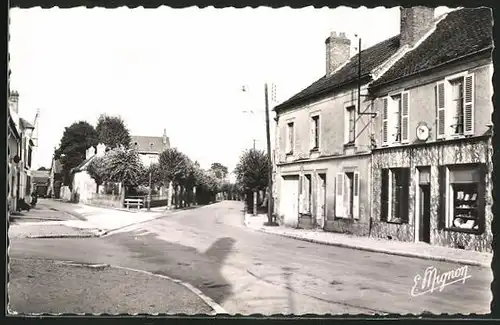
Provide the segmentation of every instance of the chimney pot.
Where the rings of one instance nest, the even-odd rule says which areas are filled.
[[[412,46],[429,31],[433,24],[434,20],[434,8],[430,8],[422,6],[408,7],[410,8],[400,7],[400,47],[407,45]]]

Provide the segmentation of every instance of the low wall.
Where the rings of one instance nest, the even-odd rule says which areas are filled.
[[[121,199],[119,195],[117,195],[99,194],[95,193],[89,198],[88,202],[93,205],[104,206],[108,207],[121,208],[122,204]]]

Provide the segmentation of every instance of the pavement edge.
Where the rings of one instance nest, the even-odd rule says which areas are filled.
[[[147,271],[141,270],[120,266],[110,265],[110,267],[137,272],[166,279],[179,284],[185,287],[196,295],[206,303],[209,307],[213,309],[213,312],[209,315],[225,314],[229,313],[211,298],[207,296],[200,290],[196,288],[192,285],[186,282],[176,279],[174,279],[165,275],[157,274]]]
[[[300,236],[283,233],[268,232],[266,229],[260,228],[255,229],[260,232],[266,233],[308,242],[330,246],[334,246],[353,249],[387,254],[392,255],[431,260],[445,262],[457,263],[471,266],[486,267],[490,267],[490,263],[485,263],[474,261],[437,256],[425,255],[413,253],[394,251],[384,249],[380,249],[360,246],[347,244],[343,243],[331,243],[309,238],[305,238]]]

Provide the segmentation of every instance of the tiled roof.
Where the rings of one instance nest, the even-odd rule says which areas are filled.
[[[139,136],[131,136],[131,147],[136,148],[138,152],[143,153],[160,153],[165,149],[169,147],[169,140],[167,136],[167,142],[165,145],[163,142],[163,137]]]
[[[277,111],[283,108],[291,106],[305,100],[333,90],[341,86],[357,81],[358,77],[358,53],[348,61],[348,63],[332,75],[328,76],[324,76],[300,92],[276,107]],[[369,76],[372,70],[390,58],[399,48],[399,34],[386,40],[372,46],[366,49],[361,51],[361,78]]]
[[[493,43],[492,30],[493,19],[491,10],[489,8],[482,7],[478,8],[465,8],[450,12],[444,19],[437,24],[435,31],[416,48],[405,55],[397,62],[380,78],[372,83],[372,86],[380,85],[427,70],[455,59],[470,55],[482,50],[486,50],[492,47]]]

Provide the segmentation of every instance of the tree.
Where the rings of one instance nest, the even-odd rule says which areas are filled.
[[[214,173],[215,177],[219,179],[225,179],[228,173],[228,168],[225,166],[217,162],[213,163],[212,164],[210,170]]]
[[[247,196],[247,206],[251,206],[251,197],[250,193],[254,193],[267,188],[268,180],[269,165],[267,155],[262,151],[254,149],[244,151],[234,171],[237,177],[237,181],[243,188]],[[254,204],[254,215],[256,212],[256,207]],[[268,220],[270,224],[273,220]]]
[[[160,171],[160,168],[158,163],[154,163],[149,166],[148,166],[143,169],[143,173],[141,179],[141,185],[148,186],[149,186],[149,178],[151,172],[151,184],[152,186],[157,185],[162,183],[162,179]]]
[[[254,149],[244,151],[235,169],[235,173],[238,181],[246,190],[256,191],[265,189],[268,184],[268,178],[269,166],[267,154],[262,151]]]
[[[38,171],[48,171],[48,169],[42,166],[43,167],[38,168]]]
[[[71,169],[75,168],[85,160],[85,154],[87,149],[92,146],[96,146],[98,142],[97,137],[97,133],[93,126],[83,120],[72,124],[68,127],[65,128],[62,138],[61,138],[59,147],[54,154],[55,158],[59,160],[63,168],[63,181],[65,185],[71,185],[71,175],[70,173]]]
[[[99,193],[99,187],[104,181],[106,177],[107,170],[106,163],[104,157],[94,157],[91,161],[87,167],[87,172],[91,178],[93,178],[96,183],[96,193]]]
[[[104,155],[105,167],[104,180],[117,183],[121,182],[125,190],[123,195],[130,186],[136,186],[141,184],[141,180],[144,173],[144,167],[137,152],[134,150],[128,149],[122,146],[120,146],[111,150]]]
[[[96,130],[98,135],[99,143],[103,143],[109,148],[115,148],[122,145],[126,148],[128,148],[130,144],[131,140],[130,134],[122,118],[118,116],[110,116],[103,114],[99,118],[97,123]]]
[[[164,186],[169,186],[171,181],[175,192],[175,204],[178,208],[179,204],[179,197],[178,188],[185,185],[186,177],[187,179],[190,163],[190,161],[188,157],[177,149],[175,148],[168,148],[161,153],[159,157],[160,173]]]

